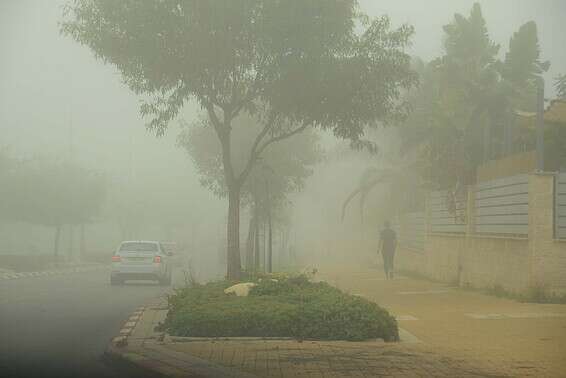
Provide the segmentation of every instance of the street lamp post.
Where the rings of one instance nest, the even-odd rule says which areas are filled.
[[[536,145],[537,167],[537,171],[541,172],[544,171],[544,80],[541,78],[537,86],[537,97],[536,120]]]

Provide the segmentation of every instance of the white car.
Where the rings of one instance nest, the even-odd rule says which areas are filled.
[[[122,284],[127,280],[157,280],[162,285],[170,285],[172,278],[172,269],[171,258],[173,253],[166,250],[160,242],[156,241],[123,241],[112,257],[111,280],[111,285],[117,285]]]

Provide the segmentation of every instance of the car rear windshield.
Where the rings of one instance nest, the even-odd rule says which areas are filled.
[[[127,242],[129,243],[123,243],[120,247],[120,251],[126,251],[147,252],[156,252],[158,251],[158,247],[156,243],[133,242]]]

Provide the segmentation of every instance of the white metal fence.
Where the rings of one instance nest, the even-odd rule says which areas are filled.
[[[476,209],[475,225],[477,233],[490,234],[505,234],[528,235],[528,175],[516,175],[518,176],[507,177],[477,184],[475,197]]]
[[[456,198],[446,191],[435,191],[430,194],[431,230],[434,233],[466,233],[466,215],[467,201],[465,197],[460,198]]]
[[[555,237],[559,239],[566,239],[566,173],[561,173],[556,176],[555,185]]]

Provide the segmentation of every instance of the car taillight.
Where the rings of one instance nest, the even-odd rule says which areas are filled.
[[[159,256],[155,256],[153,261],[155,262],[153,263],[161,263],[161,257]]]
[[[119,262],[121,261],[121,257],[119,256],[112,256],[112,262]]]

